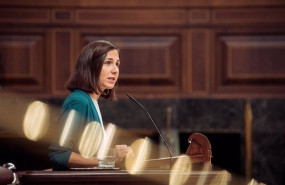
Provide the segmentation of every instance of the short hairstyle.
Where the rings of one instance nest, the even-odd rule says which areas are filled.
[[[78,89],[82,90],[88,93],[92,93],[95,92],[96,94],[101,93],[102,97],[111,99],[112,100],[116,99],[115,90],[117,86],[117,81],[113,89],[105,89],[103,93],[99,86],[99,80],[100,74],[103,64],[108,52],[115,49],[119,52],[119,49],[115,45],[108,41],[100,40],[96,40],[98,41],[93,41],[83,47],[79,56],[77,59],[73,72],[68,80],[65,85],[68,90],[72,91]]]

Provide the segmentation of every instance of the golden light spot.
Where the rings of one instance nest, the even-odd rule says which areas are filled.
[[[79,144],[79,151],[83,157],[87,158],[92,157],[96,154],[102,141],[103,141],[103,132],[101,124],[97,122],[92,122],[88,124],[87,124],[81,137]]]
[[[128,173],[133,174],[138,174],[144,168],[144,164],[145,160],[149,157],[150,149],[150,142],[148,138],[144,138],[146,139],[139,139],[130,145],[132,146],[130,146],[134,154],[134,156],[130,155],[126,157],[125,165],[128,172]]]
[[[180,156],[175,162],[171,170],[171,172],[170,176],[169,185],[181,185],[185,183],[187,181],[192,170],[192,166],[190,158],[187,156]]]
[[[231,177],[229,173],[225,170],[223,170],[212,179],[210,185],[227,185],[230,180]]]
[[[39,101],[35,101],[29,105],[25,114],[24,120],[23,123],[23,130],[26,137],[31,140],[36,141],[42,137],[46,132],[48,127],[49,122],[48,119],[49,115],[48,106],[45,104]]]
[[[249,185],[266,185],[264,183],[260,183],[255,180],[256,179],[252,179],[248,184]]]
[[[202,170],[198,180],[197,183],[197,185],[202,185],[206,184],[206,181],[209,175],[210,166],[211,166],[210,164],[206,163],[204,165],[204,169]],[[222,182],[226,182],[227,184],[227,181],[220,181]],[[221,176],[224,177],[221,179],[224,179],[225,176]],[[223,183],[220,183],[220,185],[223,185]]]
[[[102,142],[99,150],[98,153],[97,157],[101,160],[104,155],[105,157],[108,150],[111,146],[111,144],[112,142],[117,128],[116,127],[114,124],[111,123],[107,125],[106,129],[106,133],[103,139],[103,142]]]
[[[66,142],[68,137],[70,134],[72,128],[72,124],[75,118],[75,112],[76,114],[75,110],[71,110],[69,113],[66,121],[62,132],[61,135],[59,142],[60,147],[61,146],[64,146]]]

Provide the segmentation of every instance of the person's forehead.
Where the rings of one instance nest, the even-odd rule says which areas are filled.
[[[116,57],[119,58],[119,54],[117,50],[115,49],[113,50],[109,50],[111,51],[107,52],[107,54],[106,58],[112,57]]]
[[[117,50],[115,49],[109,51],[108,50],[107,55],[118,55],[119,54]]]

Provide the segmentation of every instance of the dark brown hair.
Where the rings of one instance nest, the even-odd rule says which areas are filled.
[[[117,86],[117,81],[113,89],[106,89],[103,93],[99,87],[99,78],[103,63],[106,57],[108,52],[115,49],[119,52],[119,49],[114,45],[108,41],[100,40],[97,41],[93,41],[88,44],[82,49],[80,54],[77,60],[75,65],[74,70],[70,77],[66,83],[66,88],[71,91],[78,89],[82,90],[88,93],[92,93],[95,92],[96,94],[101,93],[101,96],[105,98],[116,99],[115,94],[115,90]]]

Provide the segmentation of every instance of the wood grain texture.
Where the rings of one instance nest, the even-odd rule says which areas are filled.
[[[73,68],[76,58],[83,46],[89,42],[98,39],[105,39],[115,43],[121,48],[121,54],[122,64],[120,76],[118,94],[123,96],[124,92],[129,92],[141,97],[238,97],[285,97],[284,67],[285,4],[284,0],[257,0],[249,1],[241,0],[233,1],[218,0],[196,1],[181,0],[177,1],[160,0],[142,1],[123,1],[83,0],[36,1],[2,0],[0,4],[0,29],[4,38],[8,35],[26,38],[40,38],[39,46],[34,49],[2,46],[2,58],[5,57],[5,61],[11,60],[14,62],[2,62],[2,73],[5,77],[6,83],[2,91],[7,92],[14,91],[15,79],[12,84],[7,83],[8,76],[14,73],[29,74],[28,69],[32,66],[37,68],[38,74],[30,79],[50,95],[64,95],[68,92],[64,88],[64,84]],[[23,58],[20,65],[14,65],[19,58]],[[12,38],[7,42],[14,43]],[[17,57],[13,53],[18,53]],[[37,65],[34,61],[39,61]]]
[[[285,71],[284,60],[284,53],[285,49],[284,44],[284,34],[280,32],[280,28],[276,29],[277,28],[265,29],[253,28],[251,29],[238,29],[218,31],[215,35],[216,47],[212,53],[215,53],[214,64],[215,68],[214,75],[214,88],[216,92],[223,93],[227,93],[231,92],[240,94],[247,93],[275,93],[280,95],[284,93]]]
[[[25,32],[17,33],[9,33],[1,34],[0,39],[0,53],[1,57],[0,62],[0,75],[1,83],[2,87],[15,91],[29,91],[27,92],[35,91],[35,92],[43,90],[43,83],[44,79],[43,70],[44,60],[43,56],[44,48],[44,42],[45,38],[41,35],[25,35]]]
[[[147,0],[143,1],[139,0],[131,0],[133,1],[125,0],[119,0],[121,1],[113,0],[106,1],[104,0],[59,0],[61,1],[55,0],[40,0],[42,1],[34,0],[24,0],[26,1],[18,0],[7,0],[3,1],[0,1],[0,5],[11,6],[16,6],[18,5],[34,7],[42,6],[43,7],[54,7],[55,3],[59,7],[80,7],[89,8],[100,7],[100,8],[119,7],[119,8],[126,7],[130,8],[141,7],[152,8],[150,7],[167,8],[172,7],[181,8],[214,7],[214,8],[221,7],[246,7],[267,6],[269,5],[274,6],[284,6],[285,2],[282,0],[250,0],[252,1],[244,0],[229,1],[227,0],[205,0],[201,1],[177,0],[176,1],[170,0]]]

